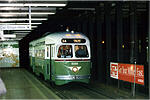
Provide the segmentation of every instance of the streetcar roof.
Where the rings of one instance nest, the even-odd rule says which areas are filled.
[[[46,44],[51,44],[49,43],[53,41],[55,43],[61,43],[61,39],[62,39],[66,38],[65,39],[69,38],[67,39],[76,38],[82,38],[88,40],[88,39],[84,34],[77,32],[73,33],[69,32],[60,32],[58,33],[50,34],[47,36],[46,37]]]
[[[39,42],[45,41],[45,44],[56,44],[54,43],[59,44],[61,43],[61,39],[65,38],[66,40],[67,38],[70,39],[74,38],[75,40],[75,38],[78,39],[79,38],[86,39],[88,43],[89,40],[88,37],[83,34],[79,32],[73,32],[75,33],[67,32],[63,32],[49,33],[48,32],[44,34],[44,36],[29,43],[33,45]]]

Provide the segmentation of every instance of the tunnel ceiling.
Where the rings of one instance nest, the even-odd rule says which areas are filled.
[[[105,12],[104,5],[107,2],[91,1],[80,1],[60,0],[4,0],[0,0],[0,28],[2,28],[2,26],[12,25],[16,25],[16,26],[20,25],[24,25],[25,26],[30,24],[29,21],[30,18],[29,13],[29,9],[31,6],[31,29],[19,30],[4,30],[4,35],[7,34],[14,34],[17,36],[15,37],[6,37],[6,40],[14,40],[31,39],[32,41],[31,37],[35,37],[36,38],[35,34],[39,35],[43,34],[48,31],[52,32],[56,30],[54,29],[58,27],[56,26],[61,26],[61,22],[67,25],[67,23],[71,23],[77,21],[83,21],[83,19],[87,16],[93,16],[97,13],[95,9],[101,9],[101,13],[103,16]],[[137,1],[133,3],[137,6],[136,7],[137,15],[142,14],[141,12],[145,13],[147,9],[146,2],[142,1]],[[123,1],[122,4],[123,17],[126,17],[130,15],[130,6],[129,6],[131,2]],[[115,14],[115,9],[118,2],[112,1],[111,2],[111,9],[112,7],[111,15]],[[58,5],[53,5],[56,4]]]
[[[43,34],[48,31],[52,32],[61,31],[68,26],[76,26],[73,24],[80,24],[86,20],[86,18],[90,17],[95,18],[95,16],[97,13],[97,9],[100,9],[100,13],[104,20],[105,8],[104,10],[105,6],[103,5],[107,2],[91,1],[68,1],[66,6],[62,9],[63,8],[58,8],[56,13],[55,15],[51,15],[48,17],[48,21],[45,21],[43,24],[39,25],[38,29],[32,31],[33,34],[31,35],[30,33],[29,37],[31,37],[30,39],[33,40],[35,36],[36,39],[35,33],[39,35],[37,37]],[[111,1],[110,3],[109,1],[111,8],[111,12],[112,18],[114,17],[116,9],[115,10],[117,3],[122,3],[122,6],[123,18],[129,17],[134,12],[130,11],[131,7],[132,6],[136,6],[137,17],[138,16],[142,14],[148,14],[146,13],[147,9],[147,3],[143,1],[129,2],[116,2]],[[28,39],[30,38],[26,38]]]
[[[20,40],[28,34],[32,32],[31,31],[35,30],[38,26],[39,25],[43,23],[43,21],[47,21],[48,20],[48,16],[51,15],[55,14],[58,8],[62,8],[67,5],[67,0],[0,0],[0,30],[3,31],[0,35],[1,35],[0,41],[13,40]],[[31,18],[31,23],[30,23],[29,19],[30,20]],[[31,13],[31,17],[30,15]],[[31,24],[31,28],[30,26]]]

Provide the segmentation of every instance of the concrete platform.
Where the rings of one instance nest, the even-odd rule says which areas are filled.
[[[61,99],[56,95],[49,89],[42,84],[31,74],[26,70],[22,68],[15,69],[11,68],[12,69],[0,69],[0,76],[1,78],[4,82],[7,89],[7,93],[0,96],[0,99]]]

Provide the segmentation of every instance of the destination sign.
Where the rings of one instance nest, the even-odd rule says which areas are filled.
[[[62,39],[61,42],[64,43],[85,43],[87,41],[84,39]]]

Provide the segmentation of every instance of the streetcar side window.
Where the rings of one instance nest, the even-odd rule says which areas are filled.
[[[42,58],[46,57],[45,56],[45,50],[43,48],[42,53]]]
[[[51,48],[52,51],[51,54],[53,58],[55,55],[55,48],[53,44],[52,46],[52,50]]]
[[[72,58],[73,57],[72,50],[72,46],[70,45],[61,45],[58,50],[57,57],[60,58]]]
[[[53,57],[53,46],[52,48],[51,51],[52,49],[51,53],[51,57]]]
[[[47,47],[47,57],[49,57],[49,47]]]
[[[75,55],[77,58],[82,57],[89,57],[88,50],[87,51],[87,46],[85,45],[75,45]]]
[[[55,46],[53,52],[54,50],[53,54],[54,52],[54,57],[55,55]]]

